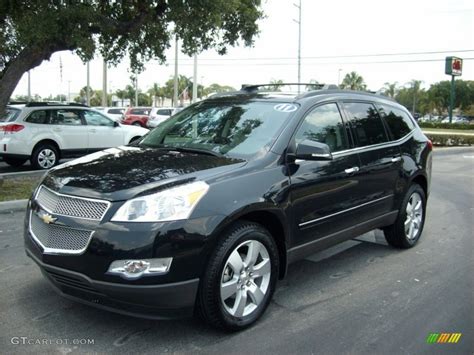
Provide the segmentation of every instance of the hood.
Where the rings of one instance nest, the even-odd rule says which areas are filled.
[[[43,184],[57,192],[85,197],[105,199],[111,201],[125,200],[150,190],[159,190],[160,186],[187,182],[197,179],[203,180],[235,169],[245,165],[246,161],[237,159],[184,152],[179,152],[156,149],[124,146],[109,149],[82,157],[51,169],[44,179]]]

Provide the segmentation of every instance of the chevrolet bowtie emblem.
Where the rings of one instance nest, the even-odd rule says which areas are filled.
[[[58,219],[56,218],[55,218],[49,214],[45,213],[46,214],[42,214],[40,217],[44,223],[49,224],[53,223]]]

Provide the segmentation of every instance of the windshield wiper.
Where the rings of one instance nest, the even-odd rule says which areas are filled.
[[[202,154],[214,156],[219,157],[223,157],[223,154],[213,151],[204,149],[187,147],[179,147],[167,146],[162,147],[171,151],[186,152]]]

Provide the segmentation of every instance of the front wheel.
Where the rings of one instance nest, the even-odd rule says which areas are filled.
[[[241,330],[251,325],[262,315],[270,302],[278,277],[278,270],[279,260],[277,247],[272,237],[267,230],[258,224],[251,222],[238,222],[232,226],[219,242],[216,249],[212,255],[200,285],[197,304],[198,309],[202,317],[211,325],[218,328],[229,330]]]
[[[53,145],[45,143],[47,144],[40,144],[34,151],[31,158],[31,163],[35,169],[40,169],[44,170],[49,169],[56,165],[59,159],[59,155],[57,149]]]
[[[424,191],[419,184],[412,184],[408,190],[401,207],[397,219],[394,224],[384,229],[385,238],[390,245],[399,248],[411,248],[417,243],[422,233],[424,225],[426,212],[426,196]]]

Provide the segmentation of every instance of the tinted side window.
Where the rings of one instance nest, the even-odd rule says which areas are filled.
[[[157,114],[160,115],[171,115],[171,114],[170,110],[166,109],[159,109],[161,110],[157,110]]]
[[[387,124],[392,135],[394,140],[397,140],[405,136],[413,130],[414,126],[413,121],[409,117],[406,112],[402,111],[402,110],[383,105],[379,105],[379,110],[382,117]]]
[[[130,113],[130,114],[137,115],[149,115],[149,111],[151,110],[143,109],[132,109]]]
[[[26,119],[25,121],[29,123],[44,124],[48,123],[48,112],[44,110],[39,110],[41,111],[35,111],[30,114]]]
[[[307,115],[298,130],[295,137],[296,144],[300,143],[302,140],[307,139],[322,143],[327,144],[333,152],[340,151],[348,148],[348,145],[343,122],[337,106],[335,103],[329,103],[315,108]]]
[[[387,141],[385,130],[382,122],[375,108],[372,104],[364,103],[344,103],[344,107],[345,109],[351,117],[352,121],[352,127],[359,147],[383,143]]]
[[[122,114],[124,110],[122,109],[111,109],[107,112],[110,114]]]
[[[50,118],[50,122],[51,124],[62,125],[70,125],[75,126],[82,125],[82,121],[80,116],[80,112],[76,110],[72,110],[63,109],[59,110],[54,110],[50,111],[51,116]]]

